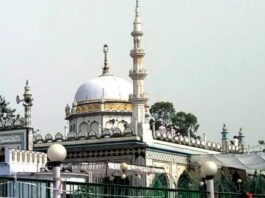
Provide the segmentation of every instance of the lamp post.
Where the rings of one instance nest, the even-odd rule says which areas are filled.
[[[242,179],[240,178],[237,179],[238,187],[238,191],[241,192]]]
[[[124,181],[126,179],[127,175],[126,176],[126,172],[128,169],[128,164],[124,162],[120,164],[120,168],[122,171],[121,177]]]
[[[213,179],[216,174],[218,170],[218,168],[215,162],[211,161],[207,161],[203,162],[203,163],[201,167],[201,171],[203,175],[204,177],[205,175],[206,181],[206,185],[208,193],[209,191],[208,198],[214,198],[214,183]]]
[[[48,148],[47,155],[50,161],[50,166],[51,164],[53,168],[54,180],[54,184],[53,197],[56,198],[61,198],[61,189],[60,170],[60,166],[61,162],[65,160],[67,152],[64,146],[62,146],[62,145],[57,143],[52,145]]]

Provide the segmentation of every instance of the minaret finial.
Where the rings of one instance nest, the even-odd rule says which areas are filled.
[[[136,0],[136,7],[135,12],[136,16],[139,16],[139,0]]]
[[[226,132],[227,131],[226,124],[223,124],[223,131]]]
[[[242,132],[242,128],[240,127],[239,131],[239,135],[240,135],[244,134]]]
[[[134,27],[133,32],[137,34],[138,33],[142,34],[142,26],[140,18],[139,9],[140,9],[139,4],[139,0],[136,0],[135,15],[134,23]]]
[[[103,47],[104,59],[104,64],[102,76],[103,75],[109,74],[108,57],[107,58],[108,50],[108,46],[106,43]]]

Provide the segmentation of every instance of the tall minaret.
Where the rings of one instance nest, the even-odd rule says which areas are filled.
[[[245,136],[243,135],[242,128],[240,128],[238,136],[239,142],[239,144],[241,152],[244,152],[245,150],[245,141],[244,140]]]
[[[221,133],[222,133],[222,150],[224,153],[228,153],[229,151],[229,140],[227,136],[228,136],[228,132],[226,128],[226,126],[224,123],[223,128],[223,129]]]
[[[24,91],[23,98],[20,98],[18,95],[16,99],[18,104],[21,102],[23,102],[24,110],[24,116],[26,123],[25,122],[25,127],[29,128],[33,127],[31,125],[31,108],[33,104],[32,102],[33,100],[30,86],[29,85],[28,81],[27,79],[26,84],[24,88]]]
[[[142,24],[140,19],[139,10],[139,0],[136,0],[135,18],[133,26],[133,30],[131,34],[133,38],[134,44],[134,48],[131,50],[130,55],[133,59],[133,68],[134,69],[130,70],[129,75],[133,81],[133,94],[130,95],[130,102],[132,103],[133,107],[133,118],[135,118],[131,121],[133,122],[136,128],[138,124],[145,123],[145,105],[147,101],[148,100],[147,95],[144,90],[144,80],[147,74],[146,70],[143,65],[143,58],[145,54],[144,50],[142,47],[142,42],[141,44],[143,33],[142,28]]]

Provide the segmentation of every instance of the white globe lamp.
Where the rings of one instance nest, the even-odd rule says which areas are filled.
[[[124,172],[128,170],[128,164],[124,162],[120,164],[120,169]]]
[[[127,177],[125,173],[124,172],[121,176],[122,179],[126,179],[126,177]]]
[[[213,161],[206,161],[202,163],[201,170],[202,174],[206,179],[206,183],[207,191],[209,192],[208,196],[209,198],[213,198],[215,197],[214,194],[214,183],[213,179],[216,174],[218,170],[217,164]]]
[[[51,165],[53,166],[54,182],[54,186],[53,195],[54,198],[61,198],[61,176],[60,172],[61,167],[60,166],[61,162],[65,160],[67,153],[67,152],[64,146],[60,145],[62,144],[55,143],[50,146],[47,151],[47,155],[50,161],[51,161]]]
[[[202,163],[201,169],[202,175],[207,178],[208,177],[214,177],[216,174],[218,170],[217,164],[213,161],[206,161]]]
[[[56,144],[58,143],[52,145],[48,148],[47,155],[50,161],[55,162],[61,162],[65,160],[67,153],[66,149],[65,148],[65,147],[60,144]]]

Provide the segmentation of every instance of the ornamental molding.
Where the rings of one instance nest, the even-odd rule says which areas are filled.
[[[139,141],[141,140],[139,136],[132,135],[128,136],[117,137],[103,138],[96,138],[84,139],[80,139],[76,136],[75,135],[74,137],[72,132],[70,137],[69,135],[69,139],[61,141],[61,140],[56,140],[50,135],[52,134],[47,134],[43,140],[42,136],[39,134],[37,135],[34,142],[34,146],[35,148],[48,147],[55,142],[56,142],[60,141],[60,144],[65,145],[63,146],[72,145],[80,145],[95,144],[113,142],[132,141]]]
[[[132,104],[128,103],[104,103],[104,110],[107,111],[132,111]]]
[[[117,101],[119,102],[113,101],[108,101],[102,100],[104,101],[99,101],[91,103],[76,104],[76,106],[74,106],[70,109],[69,105],[68,104],[65,108],[65,111],[66,117],[71,117],[69,116],[88,113],[107,112],[132,112],[132,104],[127,101]]]
[[[11,118],[1,119],[0,120],[0,131],[4,131],[8,130],[17,129],[25,128],[26,126],[26,120],[23,118],[13,118],[9,117]]]
[[[91,112],[100,111],[101,104],[100,106],[99,102],[98,104],[89,104],[81,105],[77,106],[74,113],[80,113]]]
[[[78,157],[78,154],[73,154],[73,156],[67,156],[68,158],[64,161],[69,162],[100,162],[100,161],[103,162],[109,161],[116,162],[126,162],[124,161],[130,162],[134,160],[135,156],[136,155],[128,155],[112,156],[107,156],[101,157],[103,156],[91,157]]]
[[[150,151],[146,151],[146,159],[156,160],[158,161],[169,162],[181,164],[187,165],[188,163],[188,157],[186,156],[181,156],[176,154],[172,154],[160,152]]]

